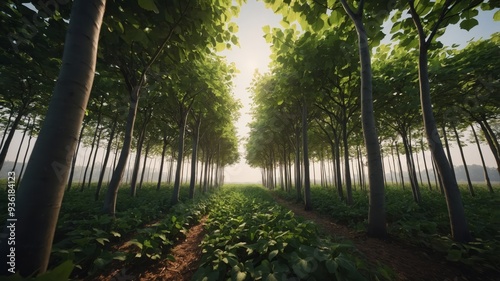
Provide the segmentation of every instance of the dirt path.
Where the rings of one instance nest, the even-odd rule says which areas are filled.
[[[154,264],[154,265],[149,268],[145,268],[143,272],[138,276],[137,280],[147,281],[152,280],[162,280],[185,281],[189,280],[196,270],[197,270],[201,253],[201,249],[199,246],[205,234],[204,228],[206,217],[201,219],[200,223],[192,227],[186,235],[186,239],[177,245],[172,249],[171,254],[174,258],[174,260],[164,260]]]
[[[170,254],[175,258],[172,260],[165,259],[157,261],[152,261],[145,263],[137,263],[121,268],[115,264],[110,266],[109,270],[103,272],[97,276],[90,277],[84,280],[106,280],[123,281],[136,280],[147,281],[151,280],[180,281],[186,281],[191,279],[191,277],[197,269],[201,255],[201,249],[199,246],[205,234],[204,227],[207,216],[204,216],[198,224],[191,227],[186,235],[186,237],[183,241],[179,241],[177,245],[172,249]]]
[[[280,198],[275,197],[276,201],[283,206],[292,210],[295,214],[312,221],[319,225],[322,230],[335,237],[342,237],[353,242],[355,246],[367,259],[373,265],[380,263],[387,265],[396,275],[397,280],[407,281],[434,280],[446,281],[475,280],[487,280],[485,279],[476,279],[478,276],[466,278],[461,268],[454,266],[437,256],[426,253],[421,249],[390,239],[384,241],[368,237],[364,234],[357,233],[345,226],[337,224],[331,219],[324,217],[313,211],[304,211],[302,205],[291,203]]]

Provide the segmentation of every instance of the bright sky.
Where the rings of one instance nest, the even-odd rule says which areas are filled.
[[[241,116],[237,124],[239,131],[239,137],[247,137],[249,130],[247,124],[252,120],[249,114],[251,107],[251,102],[250,93],[247,89],[250,85],[255,69],[262,73],[267,72],[270,61],[269,56],[271,54],[270,46],[264,41],[262,27],[266,25],[278,27],[282,16],[274,14],[272,10],[266,9],[264,3],[256,0],[248,0],[241,9],[239,17],[234,20],[239,26],[239,30],[237,35],[239,38],[240,48],[235,47],[233,50],[223,52],[229,62],[234,62],[240,71],[235,81],[234,95],[241,100],[243,107],[241,112]],[[450,45],[456,43],[465,46],[467,41],[472,39],[487,38],[494,32],[500,32],[500,24],[493,21],[493,12],[487,12],[481,14],[478,18],[480,25],[475,27],[469,32],[462,30],[456,26],[449,27],[446,32],[441,38],[445,45]],[[240,148],[241,158],[240,163],[227,168],[225,173],[226,177],[225,182],[260,182],[261,178],[260,170],[251,168],[245,163],[244,154],[245,156],[244,143],[240,143]],[[494,166],[494,161],[489,148],[483,147],[483,153],[485,156],[487,165]],[[471,153],[467,155],[479,155],[475,145],[470,145],[464,148]],[[461,165],[458,149],[455,149],[457,154],[451,156],[455,159],[454,165]],[[470,159],[469,164],[480,164],[479,156],[477,159]]]

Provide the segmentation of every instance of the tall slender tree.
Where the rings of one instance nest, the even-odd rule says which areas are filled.
[[[46,271],[59,212],[77,140],[92,86],[95,71],[99,34],[106,3],[105,0],[77,0],[73,2],[60,73],[54,91],[45,120],[38,137],[16,197],[15,227],[16,231],[16,268],[23,276]],[[7,264],[5,260],[10,250],[6,240],[3,240],[0,247],[2,272],[5,272]]]

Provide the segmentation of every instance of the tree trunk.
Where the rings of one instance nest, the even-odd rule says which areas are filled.
[[[296,196],[297,196],[296,200],[297,202],[301,202],[302,201],[301,180],[301,175],[300,154],[300,130],[299,126],[296,127],[295,136],[296,134],[295,145],[296,150],[295,157],[295,180]]]
[[[416,203],[420,203],[421,201],[420,191],[416,175],[414,164],[411,157],[412,153],[409,147],[410,145],[406,135],[402,134],[401,133],[402,136],[403,144],[405,151],[407,163],[407,168],[411,186],[413,198]]]
[[[341,171],[341,163],[340,140],[337,136],[336,138],[336,142],[334,145],[335,153],[334,157],[334,161],[335,173],[334,171],[335,184],[339,198],[339,199],[344,200]]]
[[[158,179],[157,186],[157,190],[160,190],[162,179],[163,170],[164,166],[165,157],[167,145],[168,144],[167,142],[166,133],[164,133],[163,138],[163,143],[161,157],[160,169]]]
[[[394,146],[391,142],[391,154],[394,170],[394,175],[396,186],[398,186],[399,185],[397,172],[395,159],[394,152]]]
[[[107,169],[107,165],[112,148],[112,143],[115,136],[116,129],[118,121],[118,115],[114,117],[113,122],[113,124],[110,133],[108,144],[106,148],[106,151],[99,178],[95,193],[95,198],[96,202],[98,200],[104,177],[106,169]]]
[[[22,180],[27,158],[29,150],[31,146],[31,142],[33,138],[33,135],[31,130],[29,137],[27,146],[23,159],[23,163],[21,167],[21,170],[18,176],[18,180],[16,184],[16,191],[19,185]]]
[[[143,167],[139,184],[139,189],[141,189],[144,181],[144,177],[146,169],[148,156],[149,156],[150,146],[151,142],[149,141],[148,140],[146,147],[146,149],[144,158]]]
[[[428,74],[428,61],[427,52],[430,45],[425,40],[425,36],[423,36],[423,29],[420,29],[419,36],[420,41],[419,48],[419,62],[418,66],[420,90],[420,96],[424,127],[428,143],[435,160],[439,175],[441,176],[446,198],[450,220],[451,232],[454,240],[460,242],[467,242],[472,240],[465,216],[465,213],[459,188],[457,184],[456,179],[453,175],[452,168],[446,157],[439,135],[434,117],[430,94],[430,86]]]
[[[87,177],[87,173],[91,163],[93,154],[94,154],[94,149],[97,137],[97,135],[100,131],[99,126],[100,128],[101,118],[101,110],[100,110],[103,103],[103,100],[101,100],[101,103],[99,107],[99,111],[97,121],[92,141],[90,153],[86,166],[83,178],[83,180],[80,187],[80,191],[83,191],[85,187]]]
[[[475,196],[474,190],[472,184],[469,172],[465,158],[462,146],[456,126],[453,126],[453,129],[455,137],[456,138],[460,153],[464,168],[468,184],[468,188],[471,195],[471,196]]]
[[[358,14],[354,14],[345,0],[341,0],[342,5],[355,25],[358,37],[358,44],[361,69],[360,78],[361,76],[361,115],[363,132],[365,145],[367,152],[368,170],[368,174],[370,189],[368,223],[367,234],[373,237],[382,238],[387,237],[385,203],[385,188],[383,180],[383,172],[380,153],[380,147],[377,134],[373,107],[372,84],[372,74],[370,52],[370,48],[366,31],[362,21],[363,9],[359,9]]]
[[[422,185],[424,185],[424,184],[421,171],[420,161],[418,156],[418,152],[416,152],[416,157],[414,157],[418,160],[416,161],[417,165],[418,173],[420,182],[418,182]]]
[[[132,140],[132,136],[135,122],[135,117],[137,113],[139,98],[139,94],[140,88],[139,86],[134,89],[130,99],[129,110],[124,134],[124,138],[118,162],[114,171],[106,193],[106,195],[103,206],[103,213],[108,214],[114,217],[115,216],[116,204],[117,195],[120,184],[126,168]]]
[[[343,130],[342,129],[344,152],[344,175],[346,191],[347,195],[346,202],[349,206],[353,204],[352,191],[352,186],[350,173],[349,160],[349,152],[348,139],[347,128],[347,124],[342,124]]]
[[[12,124],[7,137],[4,143],[0,152],[0,170],[1,170],[5,161],[10,145],[15,134],[15,132],[23,116],[23,112],[19,112]]]
[[[145,127],[143,123],[143,126],[140,132],[138,141],[137,142],[136,153],[134,161],[134,163],[130,185],[130,194],[133,198],[134,197],[136,196],[137,186],[137,181],[141,163],[142,149],[144,143],[145,137]]]
[[[482,150],[480,146],[480,143],[473,125],[471,124],[470,126],[472,130],[478,149],[483,169],[485,180],[487,186],[490,193],[492,193],[494,192],[492,187],[490,179],[488,173],[487,169],[483,155]]]
[[[196,176],[197,172],[198,156],[197,154],[198,150],[199,135],[199,131],[201,124],[201,119],[199,116],[196,120],[195,131],[193,137],[192,155],[191,166],[191,174],[190,181],[189,194],[189,198],[193,200],[195,192]]]
[[[422,153],[422,154],[424,165],[425,170],[428,184],[429,188],[429,190],[432,190],[431,180],[430,179],[427,163],[425,156],[425,154],[423,142],[422,138],[420,138],[420,145]],[[437,186],[436,187],[437,189]]]
[[[302,114],[302,134],[303,154],[304,176],[304,200],[305,204],[304,209],[308,211],[312,210],[311,194],[310,187],[310,174],[309,167],[308,144],[308,138],[307,109],[307,105],[304,100]]]
[[[178,146],[177,165],[175,175],[173,192],[171,198],[171,204],[174,205],[179,202],[180,186],[181,176],[181,172],[183,161],[184,144],[185,132],[185,127],[187,119],[188,113],[188,109],[185,113],[181,111],[181,118],[179,124],[179,135]]]
[[[94,78],[99,34],[105,7],[105,0],[75,0],[73,4],[65,44],[61,68],[45,119],[28,164],[25,176],[16,195],[16,221],[9,224],[15,225],[16,237],[16,270],[19,270],[22,276],[27,276],[34,273],[41,273],[46,272],[58,216],[67,181],[72,159]],[[6,258],[10,251],[5,240],[0,243],[0,272],[6,272]],[[4,237],[8,237],[10,233],[6,227]]]
[[[11,125],[12,120],[11,120],[15,110],[11,109],[9,115],[8,120],[3,133],[2,138],[0,142],[0,149],[4,147],[3,146],[5,139],[8,134],[10,123]]]
[[[399,167],[400,178],[402,186],[403,191],[405,188],[404,174],[402,169],[402,165],[400,157],[399,148],[397,142],[395,142],[397,158]]]
[[[486,140],[489,146],[496,161],[497,165],[497,170],[500,175],[500,147],[497,142],[495,136],[491,134],[492,131],[488,129],[490,127],[487,124],[486,120],[483,120],[478,122],[484,134]]]
[[[451,153],[445,127],[443,123],[442,129],[443,135],[443,136],[445,143],[446,153],[448,158],[449,164],[451,168],[451,172],[454,178],[456,179],[456,175],[454,169],[454,165],[452,160]]]
[[[68,192],[71,188],[73,180],[74,172],[78,155],[79,150],[81,142],[83,136],[84,128],[85,128],[87,123],[84,122],[81,127],[81,128],[76,149],[72,158],[72,163],[69,177],[67,189]]]
[[[25,139],[26,134],[28,130],[28,128],[30,124],[30,118],[28,118],[28,122],[26,126],[23,131],[22,137],[20,142],[19,145],[14,162],[13,166],[11,170],[11,171],[15,171],[15,169],[17,165],[19,158],[21,150],[22,147]]]
[[[98,152],[99,151],[101,135],[103,130],[103,128],[100,128],[98,134],[98,136],[96,142],[96,147],[94,155],[92,162],[92,165],[90,171],[87,188],[90,188],[91,184],[96,161]]]

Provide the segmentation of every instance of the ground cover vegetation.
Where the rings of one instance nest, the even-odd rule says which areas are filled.
[[[181,184],[189,181],[188,199],[224,185],[224,168],[239,161],[239,141],[234,123],[241,105],[231,93],[237,69],[216,52],[238,45],[238,26],[232,21],[245,1],[155,0],[121,1],[111,0],[41,1],[6,0],[0,3],[0,31],[7,40],[0,41],[0,124],[0,169],[4,168],[8,152],[16,154],[6,185],[9,192],[15,191],[15,209],[16,248],[15,268],[6,263],[12,250],[5,241],[11,233],[6,223],[0,243],[0,274],[16,271],[15,278],[40,275],[41,280],[55,277],[42,277],[49,267],[54,275],[65,275],[92,272],[114,261],[169,258],[168,249],[205,210],[205,203],[188,205]],[[469,31],[478,24],[479,14],[491,10],[495,20],[500,20],[499,1],[435,1],[263,0],[268,8],[283,16],[282,28],[263,27],[264,36],[272,48],[270,73],[257,73],[250,89],[254,99],[253,118],[246,144],[246,161],[262,171],[262,184],[270,189],[282,188],[308,209],[329,209],[316,204],[334,196],[329,204],[339,206],[340,220],[361,227],[371,237],[385,239],[388,233],[440,251],[449,259],[460,261],[477,270],[498,270],[494,250],[498,249],[497,189],[489,178],[481,144],[487,145],[500,174],[499,114],[500,64],[498,50],[500,35],[496,33],[463,46],[444,46],[439,40],[451,24]],[[322,247],[311,230],[295,233],[311,245],[292,248],[225,248],[220,251],[243,251],[249,261],[238,265],[232,259],[215,260],[222,270],[217,277],[235,275],[246,278],[294,274],[303,279],[315,272],[300,272],[308,265],[302,256],[312,248]],[[476,144],[482,165],[487,193],[471,182],[463,148],[467,144]],[[329,256],[315,262],[331,275],[355,274],[340,254],[327,251]],[[109,249],[139,226],[136,237],[131,239],[127,253]],[[460,159],[467,176],[467,189],[459,189],[454,168]],[[142,191],[147,182],[155,182],[157,191],[167,182],[171,187],[166,196],[154,197],[154,191]],[[319,189],[311,190],[311,179],[336,192],[322,195]],[[161,157],[159,172],[153,176],[151,156]],[[390,26],[391,44],[382,44],[384,26]],[[261,207],[289,220],[295,219],[265,204]],[[84,203],[72,197],[79,192],[94,195]],[[455,143],[461,155],[459,160],[451,158],[451,145]],[[15,133],[22,137],[18,148],[12,145]],[[214,212],[225,213],[225,209],[214,201]],[[233,226],[237,229],[244,223],[236,216]],[[254,237],[245,238],[247,243],[263,243]],[[278,266],[284,260],[290,263],[287,268]],[[262,253],[271,263],[256,257]],[[78,177],[77,166],[85,166]],[[394,201],[405,201],[405,207]]]
[[[295,217],[291,211],[276,204],[269,192],[258,186],[227,186],[218,191],[217,196],[213,196],[209,208],[209,215],[206,227],[207,233],[201,245],[203,253],[200,266],[192,280],[288,280],[295,278],[299,280],[369,280],[378,278],[382,279],[391,277],[390,272],[377,268],[370,268],[355,252],[355,248],[347,241],[333,241],[331,237],[320,233],[314,223]]]
[[[448,221],[446,203],[442,195],[438,191],[422,190],[422,201],[419,205],[414,201],[410,191],[401,189],[401,186],[391,185],[386,188],[388,232],[392,237],[431,252],[438,252],[446,260],[460,264],[471,270],[473,276],[475,271],[484,274],[481,276],[495,276],[500,273],[498,252],[500,245],[500,226],[499,221],[500,213],[495,207],[500,201],[498,194],[491,195],[485,186],[476,186],[476,196],[464,194],[464,206],[474,240],[467,243],[456,243],[449,235]],[[337,197],[333,189],[319,186],[314,186],[311,193],[314,210],[331,218],[337,222],[346,225],[362,233],[366,227],[367,210],[366,208],[369,198],[367,191],[357,189],[353,194],[356,204],[348,205]],[[295,194],[281,190],[275,190],[275,194],[289,201],[296,201]],[[464,191],[468,188],[463,185],[460,190]]]
[[[61,276],[55,277],[50,271],[45,277],[54,280],[63,280],[69,277],[78,279],[87,277],[104,270],[110,266],[118,266],[112,261],[119,261],[122,265],[142,263],[152,260],[171,258],[169,251],[178,240],[182,239],[188,229],[199,221],[207,212],[207,196],[200,195],[193,199],[189,199],[189,187],[185,185],[180,196],[184,203],[170,205],[169,197],[173,187],[163,188],[158,192],[155,185],[149,184],[144,186],[136,197],[129,197],[128,189],[122,188],[117,196],[124,204],[122,208],[118,208],[115,218],[101,212],[102,200],[93,201],[95,185],[89,189],[82,192],[75,190],[66,193],[56,231],[49,265],[49,269],[56,269],[60,266],[68,268],[66,277]],[[22,277],[13,275],[10,280],[22,280]]]

